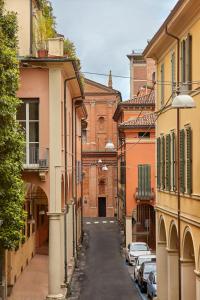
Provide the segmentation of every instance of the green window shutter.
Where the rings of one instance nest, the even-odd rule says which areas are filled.
[[[186,77],[185,79],[186,76],[185,67],[185,52],[186,54],[185,47],[185,41],[184,39],[181,43],[181,81],[182,83],[186,81]]]
[[[164,78],[165,80],[164,75],[164,64],[162,64],[161,67],[161,79],[160,90],[161,88],[160,92],[161,102],[161,106],[164,105]]]
[[[169,133],[166,137],[166,188],[169,192],[171,189],[171,137]]]
[[[180,132],[180,189],[181,193],[184,193],[185,191],[185,131],[183,128]]]
[[[146,165],[147,180],[146,185],[146,189],[148,200],[151,195],[151,167],[150,165]]]
[[[175,96],[176,92],[175,90],[176,86],[176,80],[175,76],[176,78],[175,69],[175,53],[173,52],[171,56],[171,73],[172,89],[172,96]]]
[[[161,185],[161,138],[157,138],[157,188],[160,189]]]
[[[171,139],[172,137],[172,179],[173,191],[176,191],[176,141],[175,134],[173,131],[172,135]]]
[[[161,140],[162,141],[161,144],[161,162],[162,166],[161,171],[161,181],[162,189],[165,189],[165,137],[163,136]]]
[[[188,83],[188,89],[192,89],[192,82],[191,84],[192,80],[192,37],[189,33],[186,40],[186,80]]]
[[[186,130],[187,142],[187,193],[190,195],[192,192],[192,132],[190,127],[189,126]]]

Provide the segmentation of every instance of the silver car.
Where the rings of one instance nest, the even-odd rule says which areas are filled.
[[[147,280],[147,294],[148,298],[152,299],[157,296],[157,277],[156,272],[150,272],[149,276]]]
[[[131,265],[135,265],[137,260],[138,256],[143,255],[149,255],[151,254],[151,250],[150,250],[148,245],[146,243],[142,242],[133,242],[129,244],[125,252],[126,262],[130,264]]]
[[[145,262],[149,262],[154,261],[155,263],[156,259],[156,256],[154,255],[139,255],[141,256],[137,256],[139,257],[137,258],[134,270],[134,278],[136,283],[138,280],[139,269],[140,269],[142,263]]]

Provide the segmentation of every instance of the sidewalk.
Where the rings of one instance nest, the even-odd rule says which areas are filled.
[[[13,289],[12,293],[10,297],[8,297],[8,300],[44,300],[46,297],[48,293],[48,256],[46,255],[35,255],[27,267],[20,276],[17,281]]]

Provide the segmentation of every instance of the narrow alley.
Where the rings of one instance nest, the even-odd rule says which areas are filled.
[[[141,299],[128,273],[128,270],[122,257],[120,251],[120,231],[118,223],[114,218],[88,218],[84,220],[84,225],[85,233],[87,234],[89,243],[86,253],[86,261],[83,279],[81,284],[80,297],[81,300],[88,300],[92,299],[99,300],[137,300]]]

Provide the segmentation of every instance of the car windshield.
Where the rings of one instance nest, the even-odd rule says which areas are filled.
[[[143,244],[132,244],[130,248],[131,251],[148,251],[149,249],[147,245]]]
[[[156,264],[151,264],[147,263],[149,264],[145,264],[144,271],[146,273],[155,272],[156,270]]]

